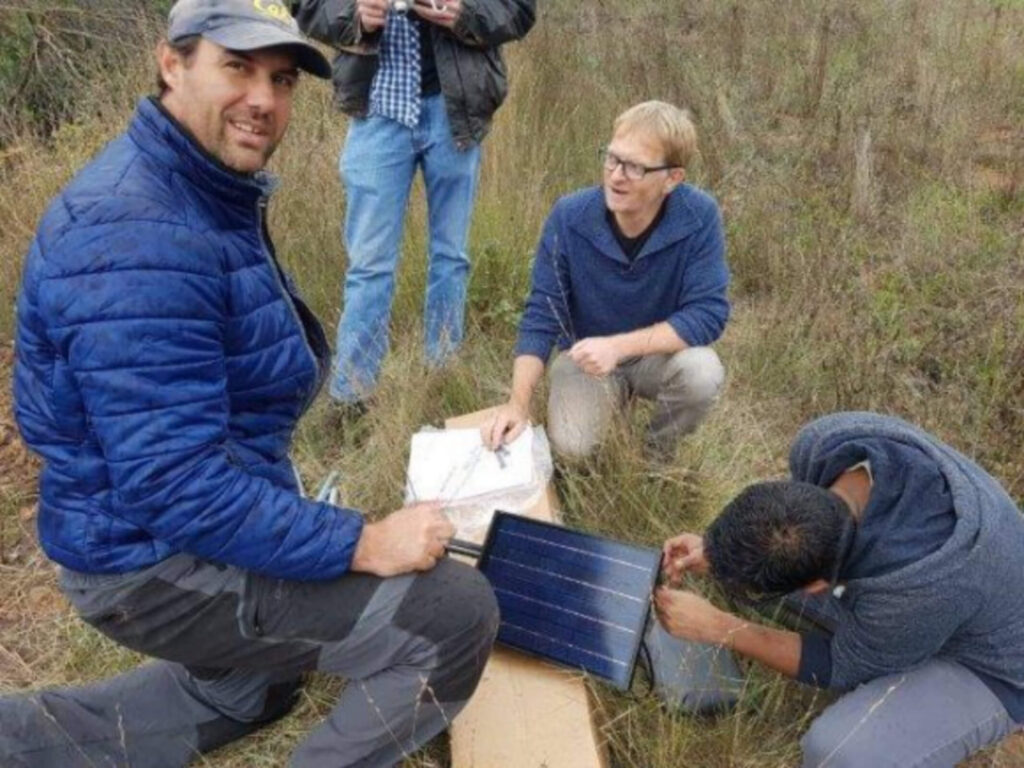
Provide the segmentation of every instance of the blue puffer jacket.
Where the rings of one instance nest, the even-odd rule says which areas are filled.
[[[45,459],[40,482],[39,535],[47,555],[65,566],[82,572],[119,573],[145,567],[180,551],[284,579],[327,579],[347,571],[363,522],[358,513],[301,499],[288,452],[295,424],[315,395],[324,376],[328,352],[322,330],[281,273],[262,222],[270,179],[236,174],[208,156],[154,100],[144,100],[127,131],[92,161],[48,208],[27,257],[19,300],[14,387],[16,417],[25,441]]]

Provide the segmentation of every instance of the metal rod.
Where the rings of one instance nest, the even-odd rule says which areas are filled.
[[[446,548],[449,553],[459,554],[475,558],[479,558],[483,552],[483,546],[469,541],[453,538],[447,543]]]
[[[314,499],[316,502],[326,502],[332,488],[335,485],[339,472],[335,470],[330,472],[321,485]]]

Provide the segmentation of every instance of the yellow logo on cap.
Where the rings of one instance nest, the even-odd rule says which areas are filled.
[[[253,5],[256,10],[262,14],[282,23],[290,23],[292,19],[290,12],[285,6],[275,0],[253,0]]]

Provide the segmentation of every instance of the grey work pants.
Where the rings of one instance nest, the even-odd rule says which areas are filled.
[[[671,355],[663,354],[631,358],[622,362],[610,375],[600,378],[586,374],[563,352],[551,363],[547,429],[553,446],[560,454],[582,459],[595,449],[609,428],[615,411],[622,407],[627,397],[635,396],[655,401],[656,406],[648,429],[647,443],[650,449],[664,457],[672,454],[680,437],[693,431],[706,416],[717,398],[724,380],[724,369],[716,353],[710,347],[693,347]]]
[[[122,645],[161,659],[101,683],[0,698],[0,764],[6,768],[74,768],[92,766],[127,768],[176,768],[283,715],[292,706],[303,672],[319,670],[351,679],[331,713],[298,747],[290,762],[296,768],[376,767],[393,765],[445,728],[474,691],[497,631],[497,606],[487,580],[470,567],[445,559],[429,572],[388,579],[353,573],[328,582],[294,582],[277,580],[179,555],[145,570],[121,576],[98,576],[62,571],[61,586],[84,620]]]
[[[1013,722],[1003,704],[973,672],[953,661],[933,659],[907,672],[877,678],[843,694],[818,717],[801,740],[803,753],[802,768],[951,768],[977,751],[996,744],[1022,726]],[[728,710],[737,700],[743,684],[730,651],[671,638],[655,621],[645,635],[655,674],[656,692],[670,707],[694,714]],[[830,633],[838,610],[831,596],[793,593],[772,614],[788,624]]]
[[[1018,728],[1001,702],[975,674],[959,664],[943,659],[933,659],[907,672],[877,678],[843,695],[817,718],[801,741],[804,768],[951,768],[977,751],[997,743]]]
[[[1005,707],[976,674],[952,660],[934,658],[913,669],[873,679],[842,695],[814,721],[801,741],[804,768],[950,768],[985,747],[992,746],[1020,727],[1012,721]],[[841,609],[836,598],[828,594],[809,595],[800,591],[784,598],[780,618],[788,624],[830,633]]]

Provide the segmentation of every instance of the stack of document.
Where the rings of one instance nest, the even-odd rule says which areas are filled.
[[[407,482],[407,501],[440,500],[447,506],[452,506],[506,496],[529,489],[535,484],[533,452],[534,433],[532,427],[528,427],[517,439],[495,453],[483,445],[479,429],[451,429],[435,431],[420,431],[412,436]]]

